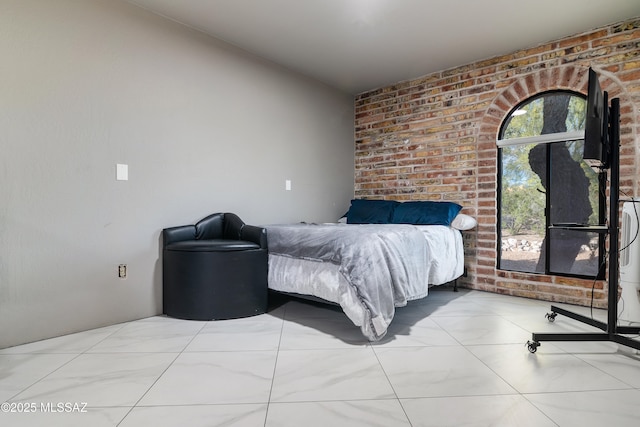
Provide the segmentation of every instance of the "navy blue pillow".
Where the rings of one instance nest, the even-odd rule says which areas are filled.
[[[352,224],[386,224],[391,222],[394,210],[400,203],[395,201],[381,200],[353,199],[350,208],[347,214],[347,223]]]
[[[449,202],[419,201],[401,203],[395,208],[391,222],[399,224],[434,225],[450,225],[453,220],[462,208],[459,204]]]

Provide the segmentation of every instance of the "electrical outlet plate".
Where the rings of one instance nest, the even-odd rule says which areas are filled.
[[[118,277],[122,279],[125,279],[127,276],[127,265],[125,264],[120,264],[118,267]]]

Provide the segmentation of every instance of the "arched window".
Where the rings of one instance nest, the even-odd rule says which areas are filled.
[[[595,172],[582,160],[586,101],[582,94],[566,91],[555,91],[540,94],[525,101],[512,110],[502,125],[498,142],[499,149],[498,230],[498,268],[504,270],[595,278],[602,278],[604,273],[603,238],[600,233],[561,229],[562,224],[583,225],[602,224],[605,212],[603,175]]]

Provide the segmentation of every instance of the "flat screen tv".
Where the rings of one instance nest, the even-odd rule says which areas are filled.
[[[588,83],[588,90],[586,108],[586,115],[583,159],[588,165],[595,169],[604,169],[608,168],[609,140],[608,95],[606,91],[602,92],[597,73],[591,68],[589,68]]]

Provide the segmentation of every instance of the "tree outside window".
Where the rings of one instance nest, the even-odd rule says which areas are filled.
[[[598,233],[552,228],[548,226],[560,224],[596,225],[601,223],[604,203],[603,184],[599,176],[582,160],[583,144],[582,137],[562,139],[568,134],[579,135],[584,130],[586,101],[585,96],[571,92],[547,92],[526,101],[513,110],[502,125],[499,142],[499,245],[498,268],[505,270],[586,277],[597,277],[602,275],[602,236]]]

